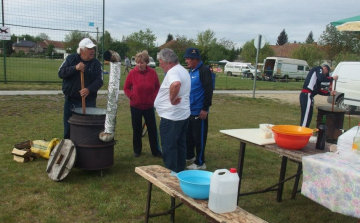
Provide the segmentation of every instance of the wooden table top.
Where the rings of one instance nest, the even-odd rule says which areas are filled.
[[[202,200],[194,199],[185,195],[180,188],[179,181],[176,176],[171,176],[171,170],[161,166],[157,165],[150,165],[148,166],[141,166],[135,168],[135,172],[147,180],[152,183],[171,196],[176,198],[191,208],[195,210],[213,222],[236,223],[240,222],[244,223],[257,222],[266,222],[258,217],[246,211],[239,207],[233,212],[221,214],[217,214],[211,211],[208,207],[208,200]]]

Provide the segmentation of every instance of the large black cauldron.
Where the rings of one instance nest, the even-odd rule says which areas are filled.
[[[104,142],[99,139],[99,133],[104,130],[104,126],[106,114],[106,109],[96,108],[92,108],[88,107],[86,110],[86,114],[82,114],[82,108],[76,108],[73,113],[73,114],[69,120],[70,126],[70,137],[71,141],[75,144],[76,148],[76,156],[75,167],[77,168],[89,170],[99,170],[108,168],[113,165],[114,155],[114,149],[115,141],[113,140],[109,142]]]

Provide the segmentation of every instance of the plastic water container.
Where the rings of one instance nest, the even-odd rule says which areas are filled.
[[[237,172],[235,168],[231,168],[230,171],[226,169],[220,169],[215,171],[210,180],[210,188],[208,205],[209,209],[218,214],[235,211],[237,206],[238,187],[239,183],[239,178]]]

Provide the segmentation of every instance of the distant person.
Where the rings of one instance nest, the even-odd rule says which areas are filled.
[[[189,93],[190,95],[191,82],[189,74],[187,70],[179,64],[178,58],[174,51],[165,47],[156,55],[160,66],[166,74],[162,83],[158,94],[155,100],[155,107],[158,114],[161,117],[160,122],[160,133],[163,156],[163,160],[167,168],[175,172],[179,172],[185,170],[186,164],[186,133],[190,114]]]
[[[211,72],[212,76],[213,89],[215,90],[215,86],[216,74],[213,69],[213,66],[211,65],[209,65],[209,68]]]
[[[154,102],[159,90],[160,86],[159,80],[156,71],[148,66],[149,58],[147,51],[144,51],[135,55],[136,67],[130,71],[125,81],[124,88],[124,92],[130,100],[130,106],[133,134],[133,151],[135,157],[140,157],[142,150],[142,118],[144,118],[148,132],[150,148],[153,156],[158,157],[162,157],[161,149],[159,145],[155,114],[154,109]]]
[[[129,67],[131,67],[131,64],[129,59],[126,55],[125,58],[125,62],[124,60],[125,64],[125,68],[123,74],[124,76],[126,71],[128,74],[129,72]]]
[[[266,75],[269,81],[272,81],[273,79],[273,71],[271,66],[270,65],[266,67]]]
[[[64,139],[70,139],[70,126],[68,122],[69,119],[72,115],[72,110],[78,107],[82,107],[82,97],[85,97],[85,101],[86,107],[96,107],[97,92],[103,86],[102,65],[98,60],[94,58],[96,45],[88,38],[81,40],[77,49],[77,53],[72,54],[66,57],[65,61],[61,65],[58,74],[59,78],[63,79],[62,90],[65,96],[64,111],[64,116],[63,120],[64,126]],[[80,71],[84,72],[84,88],[81,90],[81,78]]]
[[[194,170],[202,169],[206,169],[205,160],[205,152],[208,130],[208,117],[209,109],[212,103],[213,92],[214,88],[212,74],[209,68],[203,64],[199,50],[195,48],[191,47],[186,50],[184,55],[185,61],[189,69],[191,79],[190,106],[191,114],[189,120],[186,141],[187,139],[187,160],[194,162],[186,168]],[[194,149],[196,149],[196,155],[195,157]]]
[[[336,91],[332,91],[330,92],[326,90],[321,89],[321,82],[331,82],[338,79],[337,74],[332,77],[329,76],[330,71],[330,67],[327,65],[321,65],[323,66],[318,66],[311,69],[307,75],[303,85],[303,88],[300,94],[301,117],[300,126],[309,127],[312,119],[314,101],[314,97],[318,94],[326,96],[332,95],[336,95]]]

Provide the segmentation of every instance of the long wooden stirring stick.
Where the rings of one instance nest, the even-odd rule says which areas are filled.
[[[86,114],[86,109],[85,98],[86,97],[82,96],[82,113],[85,114]],[[81,90],[84,89],[84,73],[85,72],[81,71]]]
[[[332,112],[334,110],[335,96],[336,95],[333,95],[332,108]],[[336,89],[336,82],[338,81],[335,80],[334,88],[333,91],[337,90]]]

